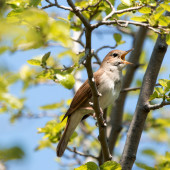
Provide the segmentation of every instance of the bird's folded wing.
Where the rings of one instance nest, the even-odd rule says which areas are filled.
[[[80,107],[92,97],[92,94],[90,86],[88,82],[88,80],[86,80],[83,84],[78,90],[75,95],[71,103],[70,107],[63,118],[63,120],[68,116],[70,116],[74,111]],[[97,87],[99,84],[98,82],[100,82],[96,79],[98,79],[98,75],[97,77],[98,74],[96,74],[99,70],[95,73],[94,72],[94,77],[96,84]]]

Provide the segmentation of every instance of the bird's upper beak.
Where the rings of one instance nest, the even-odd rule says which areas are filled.
[[[123,51],[125,52],[121,55],[121,59],[122,59],[124,64],[134,64],[125,60],[125,56],[130,52],[134,50],[135,49],[131,49],[127,51]]]

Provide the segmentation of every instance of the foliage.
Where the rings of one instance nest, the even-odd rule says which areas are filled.
[[[99,167],[93,162],[88,162],[84,165],[79,166],[81,167],[75,168],[75,170],[100,170],[98,169],[103,170],[121,170],[121,168],[120,164],[116,163],[118,162],[112,161],[108,161],[104,163],[104,164]]]
[[[157,98],[158,99],[162,99],[164,101],[170,101],[170,80],[166,79],[161,79],[158,81],[161,86],[162,87],[155,87],[153,94],[150,96],[150,101],[151,101]]]
[[[63,16],[57,10],[57,14],[52,13],[45,9],[53,6],[54,8],[59,9],[53,1],[50,3],[46,0],[46,2],[39,0],[8,0],[0,2],[0,54],[7,54],[9,51],[11,55],[18,51],[26,52],[37,49],[48,51],[35,56],[27,60],[18,71],[13,72],[11,68],[4,68],[2,62],[0,66],[0,114],[9,114],[11,123],[13,123],[20,118],[27,117],[36,117],[31,108],[27,108],[27,101],[26,94],[31,87],[37,87],[42,84],[49,85],[56,85],[56,83],[67,89],[73,89],[76,81],[79,81],[75,75],[79,72],[84,71],[84,67],[79,64],[79,60],[83,57],[85,53],[84,49],[85,45],[84,39],[85,29],[82,22],[73,11],[67,11]],[[116,44],[113,46],[122,49],[127,42],[127,37],[131,37],[134,40],[137,30],[135,26],[145,24],[148,29],[147,38],[152,44],[155,40],[158,32],[162,34],[166,34],[166,42],[170,46],[170,36],[169,31],[170,21],[170,17],[165,15],[166,11],[170,11],[169,0],[162,1],[148,0],[141,0],[137,1],[131,0],[123,0],[116,2],[113,0],[108,0],[115,7],[115,11],[127,10],[130,8],[136,8],[136,9],[114,14],[107,19],[108,22],[115,21],[111,26],[111,30],[112,44]],[[39,106],[39,110],[42,116],[48,116],[49,111],[54,111],[57,116],[53,119],[47,122],[44,127],[38,128],[38,132],[44,135],[35,149],[36,151],[46,148],[54,149],[54,147],[59,140],[64,129],[67,120],[61,121],[63,116],[58,115],[61,113],[65,113],[72,99],[51,102]],[[97,138],[96,132],[97,126],[93,126],[94,120],[82,122],[79,130],[79,136],[75,131],[69,143],[75,143],[83,153],[91,155],[99,155],[100,149],[100,144]],[[161,142],[168,143],[169,135],[170,119],[164,111],[160,111],[156,117],[153,113],[149,114],[144,131],[152,142]],[[101,23],[103,19],[112,11],[111,6],[107,1],[91,0],[75,1],[75,4],[87,21],[93,24]],[[135,163],[138,167],[146,169],[164,169],[169,168],[169,152],[162,156],[155,150],[145,148],[141,154],[145,156],[149,156],[156,161],[154,168],[144,163],[139,162]],[[153,93],[150,97],[149,101],[153,103],[159,99],[166,102],[170,102],[170,80],[166,79],[161,79],[158,81],[161,86],[155,88]],[[109,161],[100,166],[93,162],[88,162],[85,158],[81,158],[79,162],[87,162],[76,169],[98,169],[105,170],[109,169],[120,170],[121,168],[119,164],[113,161]],[[15,147],[13,148],[0,150],[0,159],[4,161],[23,158],[24,154],[20,148]],[[124,126],[117,144],[123,141],[132,118],[132,113],[126,112],[124,115],[123,124]],[[140,64],[146,64],[140,68],[141,75],[145,72],[148,60],[148,53],[144,48],[140,57]],[[18,84],[17,83],[21,84],[19,91],[21,91],[21,95],[12,92],[11,88]],[[99,46],[98,49],[94,49],[94,60],[99,61],[98,57],[98,53],[101,49]],[[141,86],[142,82],[140,77],[134,78],[135,86]],[[79,53],[75,52],[74,41],[76,41],[81,45]],[[77,41],[73,39],[72,35],[76,32],[82,33]],[[109,123],[112,107],[109,107],[107,117]],[[53,46],[57,49],[54,56],[50,51]],[[69,60],[69,66],[66,66],[61,63]],[[107,32],[102,26],[101,35]],[[136,97],[137,91],[129,94]],[[107,46],[108,42],[102,42],[103,46]],[[119,154],[115,153],[115,157],[119,158]],[[113,125],[108,124],[109,129]],[[73,159],[76,157],[74,152]],[[129,21],[123,23],[120,21]],[[129,22],[135,23],[130,25]]]
[[[17,147],[13,147],[4,149],[0,149],[0,161],[4,162],[12,160],[21,159],[24,157],[24,153],[22,149],[16,146]]]

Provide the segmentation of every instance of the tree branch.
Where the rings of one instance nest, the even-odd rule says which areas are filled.
[[[154,48],[146,71],[143,80],[142,86],[139,97],[134,116],[131,123],[130,128],[129,128],[126,141],[122,156],[121,157],[121,162],[122,170],[131,170],[134,162],[136,158],[136,155],[138,147],[142,132],[144,127],[145,121],[150,110],[146,107],[146,105],[150,96],[153,92],[156,81],[162,62],[167,49],[166,38],[165,34],[163,40],[161,37],[164,35],[159,35],[158,37]]]
[[[90,23],[88,21],[83,15],[80,11],[80,9],[76,7],[72,1],[73,0],[67,0],[68,3],[72,9],[72,13],[73,11],[75,15],[79,18],[80,18],[81,22],[82,21],[86,28],[90,28]]]
[[[99,94],[97,90],[95,81],[94,80],[93,73],[91,65],[91,55],[92,57],[91,50],[91,30],[87,29],[86,30],[86,45],[85,52],[86,58],[83,63],[84,63],[85,66],[87,71],[89,83],[91,88],[93,99],[93,104],[92,106],[94,110],[96,115],[99,128],[99,140],[101,144],[102,151],[104,159],[104,162],[110,160],[111,160],[112,157],[111,157],[107,141],[106,130],[105,132],[106,126],[104,123],[104,121],[101,109],[100,109],[98,97],[99,97]]]
[[[77,151],[75,147],[73,148],[75,149],[72,149],[68,147],[67,146],[67,150],[69,150],[69,151],[79,155],[81,156],[94,158],[95,159],[99,159],[97,157],[89,154],[87,154]]]
[[[66,10],[72,11],[72,9],[68,7],[64,6],[58,4],[57,0],[55,0],[55,6],[57,6],[59,8]]]
[[[122,27],[127,27],[129,24],[139,26],[145,27],[159,34],[161,34],[161,31],[157,30],[158,29],[165,30],[164,27],[161,26],[153,27],[148,23],[145,23],[133,21],[119,20],[115,19],[111,21],[104,21],[104,20],[98,23],[91,25],[92,29],[98,28],[99,26],[104,25],[109,25],[116,24]]]
[[[140,90],[142,88],[140,87],[135,87],[131,88],[125,88],[121,90],[121,93],[133,91]],[[160,84],[158,83],[156,84],[154,85],[156,86],[160,86]]]
[[[161,103],[152,105],[148,103],[149,104],[145,105],[147,109],[151,110],[155,110],[163,107],[163,106],[170,105],[170,102],[166,101],[162,101]]]

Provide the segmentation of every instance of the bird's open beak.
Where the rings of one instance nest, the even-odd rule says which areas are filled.
[[[124,64],[134,64],[125,60],[125,56],[130,52],[134,50],[135,49],[131,49],[127,51],[126,51],[122,54],[121,59],[122,59]]]

